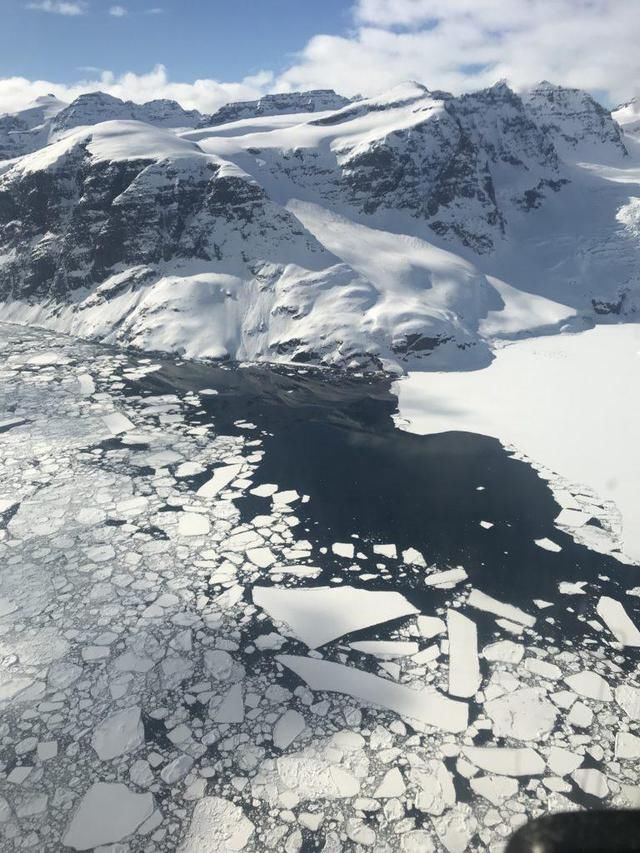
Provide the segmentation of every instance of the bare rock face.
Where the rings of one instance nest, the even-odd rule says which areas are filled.
[[[322,89],[303,92],[286,93],[267,95],[258,100],[242,102],[233,102],[225,105],[212,115],[202,119],[201,125],[205,127],[223,124],[248,118],[285,114],[309,113],[341,109],[350,103],[350,99],[341,96],[331,89]]]

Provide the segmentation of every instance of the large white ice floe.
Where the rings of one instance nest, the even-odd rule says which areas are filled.
[[[524,776],[539,775],[543,773],[545,768],[545,762],[536,751],[528,747],[519,748],[497,747],[464,747],[463,752],[466,757],[479,768],[491,773],[508,776]]]
[[[206,797],[197,802],[186,837],[179,849],[180,853],[230,853],[245,849],[254,833],[255,827],[238,806],[220,797]]]
[[[602,596],[599,600],[596,609],[598,614],[605,623],[614,636],[623,646],[636,647],[640,647],[640,631],[630,618],[621,602],[607,596]]]
[[[415,689],[345,665],[313,658],[290,655],[280,655],[275,659],[293,671],[314,690],[342,693],[374,705],[378,705],[393,711],[403,717],[451,732],[462,732],[468,725],[468,705],[464,702],[449,699],[433,687]]]
[[[474,622],[459,612],[449,609],[447,613],[447,626],[449,645],[449,682],[448,693],[454,696],[464,698],[469,698],[477,692],[481,682],[481,676],[478,656],[477,639],[477,629]]]
[[[134,832],[153,813],[154,801],[151,793],[136,793],[121,783],[95,782],[83,797],[72,818],[63,840],[64,845],[80,851],[90,850],[99,846],[121,841]]]
[[[253,590],[254,603],[265,610],[273,618],[286,624],[293,634],[313,649],[321,646],[348,633],[417,613],[418,609],[409,603],[400,593],[392,592],[363,590],[348,586],[337,588],[323,587],[301,588],[283,588],[256,586]]]

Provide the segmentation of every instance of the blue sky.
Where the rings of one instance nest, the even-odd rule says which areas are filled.
[[[142,102],[157,97],[175,98],[186,107],[211,112],[227,101],[258,98],[268,92],[330,87],[346,95],[373,95],[409,79],[454,92],[469,91],[505,79],[518,90],[544,80],[589,90],[610,106],[640,94],[640,0],[114,0],[0,0],[0,113],[21,108],[48,91],[69,102],[85,91],[105,90],[118,97]]]
[[[89,67],[112,70],[116,75],[129,71],[143,74],[158,63],[167,64],[174,78],[184,80],[207,77],[223,80],[238,80],[266,68],[279,71],[291,63],[292,53],[302,48],[317,32],[340,34],[352,25],[351,3],[340,0],[138,0],[124,0],[119,4],[127,13],[118,17],[108,13],[117,3],[98,0],[85,4],[86,14],[60,14],[29,8],[27,0],[2,0],[2,25],[0,29],[0,77],[23,76],[31,79],[42,78],[71,84]]]

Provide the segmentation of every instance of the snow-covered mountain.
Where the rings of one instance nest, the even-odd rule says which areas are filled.
[[[11,114],[0,115],[0,161],[20,156],[46,144],[48,140],[50,125],[56,114],[66,106],[65,102],[58,99],[53,95],[47,95],[39,98],[32,104],[24,110]]]
[[[89,126],[110,120],[137,120],[159,127],[176,129],[194,128],[202,122],[203,116],[195,110],[186,111],[175,101],[160,99],[141,104],[123,100],[102,92],[82,94],[69,105],[50,94],[37,99],[34,104],[22,111],[14,114],[0,115],[0,161],[10,159],[30,153],[59,138],[66,132],[80,126]]]
[[[340,109],[352,101],[329,89],[302,92],[273,94],[265,96],[258,100],[242,102],[232,102],[223,106],[215,113],[202,121],[203,126],[219,125],[238,120],[262,116],[287,115]]]
[[[543,83],[520,95],[503,83],[459,97],[409,82],[375,98],[348,100],[329,90],[268,96],[259,101],[229,104],[207,119],[164,100],[138,106],[98,92],[82,96],[68,106],[49,100],[0,123],[0,318],[51,326],[104,340],[215,358],[289,360],[396,370],[415,362],[426,368],[472,367],[489,361],[494,339],[585,327],[595,322],[635,319],[640,305],[638,238],[640,234],[639,144],[587,93]]]

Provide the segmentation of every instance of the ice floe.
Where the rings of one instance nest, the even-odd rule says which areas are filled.
[[[286,624],[291,631],[311,648],[317,648],[344,635],[360,629],[414,614],[418,612],[400,593],[362,590],[347,586],[335,589],[328,587],[298,588],[281,588],[255,586],[253,592],[254,603],[268,612],[273,618]]]

